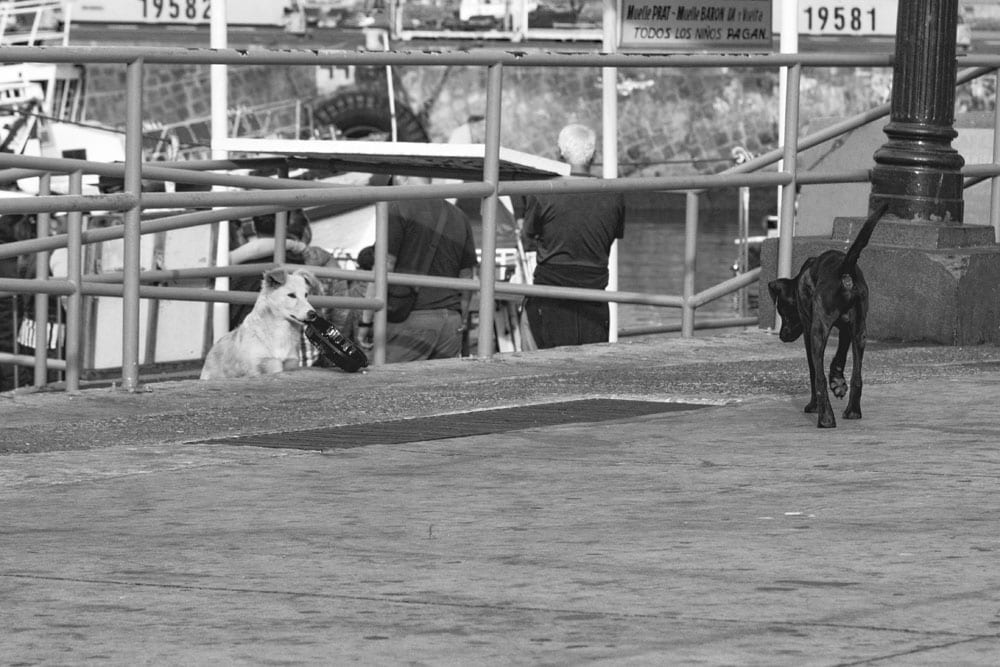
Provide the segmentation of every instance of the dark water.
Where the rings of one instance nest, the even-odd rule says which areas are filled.
[[[685,227],[685,196],[681,194],[651,193],[628,193],[625,236],[619,244],[619,290],[680,296],[683,290]],[[735,240],[739,234],[738,194],[736,190],[726,190],[702,195],[699,209],[695,293],[704,290],[734,276],[732,268],[737,259],[738,249]],[[619,330],[668,324],[679,324],[681,316],[681,309],[627,304],[620,304],[619,309]],[[763,222],[774,199],[773,191],[755,191],[751,196],[750,235],[764,234]],[[696,319],[718,319],[738,316],[738,303],[734,294],[715,301],[697,310]],[[514,246],[513,230],[502,227],[498,246]],[[750,286],[750,294],[756,295],[756,287]]]
[[[679,296],[683,293],[685,229],[683,212],[663,215],[645,211],[636,212],[627,220],[626,233],[619,245],[619,290],[625,291],[652,292]],[[734,212],[732,216],[721,214],[700,217],[695,278],[695,291],[699,292],[735,276],[732,268],[737,259],[738,247],[734,242],[739,233],[738,218]],[[623,304],[619,306],[619,329],[675,323],[680,321],[681,309]],[[736,295],[721,298],[698,309],[696,315],[697,319],[715,319],[738,316]]]

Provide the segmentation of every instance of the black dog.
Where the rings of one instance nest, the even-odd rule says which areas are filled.
[[[836,422],[830,403],[823,368],[826,345],[832,329],[836,327],[839,333],[838,346],[830,367],[829,387],[839,399],[847,394],[844,372],[848,347],[852,346],[853,366],[848,403],[843,415],[845,419],[858,419],[862,417],[860,406],[862,387],[861,369],[866,339],[866,319],[868,307],[868,288],[857,262],[862,249],[866,246],[877,223],[887,210],[889,204],[884,204],[869,216],[846,254],[837,250],[829,250],[816,257],[807,258],[795,279],[780,279],[769,282],[768,288],[781,318],[780,341],[792,342],[805,332],[804,340],[810,375],[811,398],[805,409],[806,413],[818,412],[818,428],[835,428]]]

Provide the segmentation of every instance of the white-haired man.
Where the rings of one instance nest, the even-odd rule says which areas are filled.
[[[533,284],[542,285],[603,289],[607,287],[609,253],[615,239],[622,238],[624,233],[625,201],[622,193],[596,192],[581,194],[551,194],[529,195],[524,199],[522,235],[527,246],[534,246],[537,253],[537,263],[533,276]],[[540,348],[608,341],[610,316],[607,302],[530,297],[524,302],[532,335]],[[572,124],[563,128],[558,137],[559,154],[571,167],[571,177],[589,177],[596,147],[596,135],[590,128],[579,124]]]

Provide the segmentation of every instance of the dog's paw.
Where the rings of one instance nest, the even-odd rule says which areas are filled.
[[[840,376],[831,376],[829,382],[830,389],[837,398],[841,399],[848,393],[848,385],[843,376],[839,375]]]
[[[844,411],[843,416],[846,419],[856,420],[862,418],[862,414],[860,409],[854,408],[855,409],[849,408]]]
[[[811,400],[804,408],[804,412],[809,414],[817,412],[817,404],[815,400]]]
[[[818,428],[836,428],[836,420],[833,414],[832,413],[828,414],[824,414],[819,417],[817,424]]]

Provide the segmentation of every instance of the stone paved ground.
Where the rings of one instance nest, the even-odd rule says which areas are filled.
[[[493,362],[455,361],[379,368],[359,377],[313,370],[250,382],[166,382],[134,395],[107,390],[0,396],[0,523],[4,547],[0,552],[0,647],[6,664],[569,664],[816,665],[993,665],[1000,654],[1000,579],[996,567],[998,510],[1000,361],[999,349],[870,346],[863,419],[820,431],[801,409],[805,399],[801,350],[757,331],[689,340],[661,338],[532,354]],[[318,452],[204,443],[213,437],[357,423],[596,396],[695,401],[708,407],[590,424],[567,424],[496,434]]]

